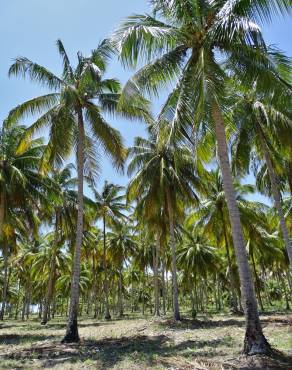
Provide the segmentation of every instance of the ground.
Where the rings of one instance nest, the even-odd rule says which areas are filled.
[[[61,345],[60,341],[65,331],[65,320],[57,319],[53,320],[45,327],[40,325],[37,319],[25,322],[17,321],[5,321],[0,324],[0,369],[53,369],[57,370],[76,369],[121,369],[125,370],[194,369],[292,369],[292,314],[276,314],[261,316],[265,333],[273,347],[281,352],[273,359],[266,357],[248,357],[240,355],[244,333],[244,321],[242,317],[218,315],[205,317],[200,316],[195,320],[184,320],[180,323],[175,324],[170,319],[138,318],[128,318],[106,322],[89,319],[79,321],[81,343],[77,345]]]

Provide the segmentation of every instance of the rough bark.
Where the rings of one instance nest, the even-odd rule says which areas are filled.
[[[80,270],[81,264],[81,248],[83,236],[83,213],[84,209],[83,198],[83,187],[84,165],[84,143],[85,137],[83,115],[81,107],[78,111],[78,127],[77,150],[77,164],[78,186],[78,194],[77,198],[78,204],[77,221],[76,240],[74,257],[73,270],[71,285],[71,295],[68,322],[65,336],[62,341],[64,343],[68,343],[79,342],[78,325],[77,319],[78,317],[79,291]]]
[[[156,246],[153,250],[153,259],[154,279],[154,316],[160,316],[160,308],[159,289],[159,282],[158,265],[160,249],[160,235],[158,231],[156,238]]]
[[[287,252],[289,258],[290,266],[291,271],[292,269],[292,246],[289,237],[289,235],[282,206],[282,199],[280,191],[277,182],[277,180],[273,165],[269,151],[266,142],[264,134],[259,124],[257,126],[257,130],[265,160],[271,184],[272,195],[274,200],[274,204],[277,211],[279,217],[281,230]]]
[[[172,256],[172,272],[173,294],[173,314],[174,320],[180,320],[180,315],[178,297],[178,290],[177,275],[176,254],[175,238],[174,227],[174,218],[173,211],[170,194],[169,190],[168,189],[167,196],[168,215],[169,219],[170,237],[170,241]]]
[[[104,279],[104,289],[105,309],[105,313],[104,317],[106,320],[110,320],[111,318],[110,312],[109,309],[109,300],[108,281],[107,270],[106,251],[106,224],[105,217],[103,217],[103,259]]]
[[[270,347],[263,333],[260,321],[252,276],[247,255],[238,206],[236,200],[236,194],[233,184],[227,146],[225,130],[222,114],[217,102],[214,102],[212,106],[212,113],[215,126],[217,144],[217,148],[220,166],[222,174],[224,190],[231,224],[234,247],[237,263],[241,287],[241,292],[242,302],[244,310],[246,322],[246,329],[243,352],[247,354],[262,354],[270,352]]]

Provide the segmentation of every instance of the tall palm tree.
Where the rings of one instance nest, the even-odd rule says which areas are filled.
[[[95,200],[94,200],[97,218],[102,219],[103,229],[103,258],[104,280],[104,287],[105,309],[105,319],[110,321],[111,317],[109,307],[109,296],[108,285],[107,266],[106,251],[107,247],[106,236],[106,226],[116,224],[122,219],[127,218],[124,212],[128,209],[124,201],[125,199],[125,195],[119,193],[123,190],[123,187],[109,183],[106,181],[100,193],[96,189],[92,189],[94,194]]]
[[[47,204],[46,197],[49,191],[49,180],[38,173],[38,169],[44,148],[42,139],[29,140],[24,145],[20,141],[25,132],[25,127],[13,123],[10,127],[5,120],[2,127],[0,141],[0,239],[4,261],[4,280],[2,296],[2,305],[0,313],[0,319],[3,320],[5,309],[8,286],[8,264],[9,250],[12,251],[12,247],[16,242],[17,229],[23,231],[26,222],[31,226],[29,230],[34,231],[37,222],[37,218],[34,214],[34,210],[38,208],[41,202]]]
[[[128,187],[128,199],[131,201],[138,199],[138,205],[142,210],[147,222],[154,223],[167,217],[169,230],[169,238],[172,254],[173,303],[173,313],[175,321],[180,319],[178,296],[175,231],[176,222],[183,214],[186,201],[192,202],[196,201],[197,197],[194,191],[194,186],[198,186],[198,180],[195,175],[196,167],[191,150],[187,147],[175,144],[168,140],[169,134],[165,135],[161,130],[160,135],[150,134],[150,139],[136,138],[133,147],[129,149],[129,154],[131,161],[128,167],[128,172],[129,176],[135,174]]]
[[[207,279],[208,274],[214,273],[218,268],[218,264],[220,260],[215,247],[208,244],[199,227],[189,227],[183,230],[184,237],[178,249],[178,268],[184,272],[184,276],[190,288],[192,304],[192,316],[196,317],[195,306],[198,303],[198,296],[197,287],[199,279]]]
[[[222,177],[218,168],[207,173],[204,180],[206,183],[201,194],[201,203],[198,209],[190,214],[186,222],[187,225],[196,224],[203,227],[204,235],[210,239],[214,239],[214,243],[218,246],[224,245],[226,252],[226,258],[228,266],[228,272],[232,297],[232,307],[236,312],[240,308],[237,303],[238,279],[238,274],[233,262],[233,250],[231,229],[231,225],[229,220],[228,209],[223,187]],[[236,193],[236,199],[241,219],[243,230],[245,235],[249,234],[252,225],[259,225],[264,227],[265,213],[269,208],[260,202],[247,201],[246,196],[254,193],[254,186],[247,184],[242,184],[238,181],[234,181],[234,186]],[[239,297],[240,299],[240,292],[238,292]]]
[[[106,112],[113,114],[120,114],[127,117],[140,119],[148,117],[145,100],[132,93],[122,94],[120,84],[116,79],[104,78],[107,63],[111,55],[111,48],[107,41],[102,41],[89,57],[84,57],[81,53],[77,53],[78,61],[77,67],[73,68],[62,42],[58,40],[57,45],[63,64],[63,72],[60,78],[46,68],[23,57],[17,59],[10,68],[9,75],[28,77],[53,91],[49,94],[35,98],[20,105],[11,111],[8,119],[10,123],[15,121],[28,114],[43,114],[28,128],[26,136],[30,136],[40,129],[46,127],[50,130],[49,141],[43,156],[44,163],[60,163],[62,159],[70,154],[73,146],[76,151],[76,155],[78,183],[78,209],[76,233],[76,240],[71,289],[70,311],[66,333],[63,342],[75,342],[79,341],[77,320],[79,296],[79,281],[81,261],[81,250],[83,230],[83,179],[85,169],[87,176],[93,178],[97,171],[96,158],[98,148],[102,148],[104,152],[112,161],[115,167],[120,168],[122,167],[126,152],[120,134],[107,123],[102,114]]]
[[[244,346],[244,353],[269,353],[270,347],[263,333],[260,322],[252,277],[245,247],[245,243],[231,174],[223,114],[225,83],[228,76],[221,67],[222,57],[226,59],[229,71],[236,67],[240,68],[242,77],[247,78],[256,75],[261,83],[267,84],[273,81],[278,81],[279,74],[272,62],[280,59],[279,53],[268,54],[257,20],[270,20],[273,13],[284,14],[291,10],[289,0],[264,1],[256,0],[251,2],[223,0],[206,1],[180,0],[151,0],[154,15],[136,15],[129,18],[114,35],[113,39],[119,51],[121,59],[126,65],[133,66],[144,60],[148,64],[135,74],[132,80],[147,93],[155,93],[171,81],[177,81],[177,86],[170,95],[162,112],[169,118],[172,114],[171,125],[173,129],[180,128],[185,136],[189,136],[187,128],[202,122],[215,126],[218,154],[231,224],[235,251],[241,284],[242,297],[246,318],[246,331]]]
[[[59,249],[66,236],[66,230],[70,229],[69,233],[73,229],[74,221],[76,214],[76,196],[72,190],[75,186],[76,180],[72,178],[73,165],[70,164],[59,170],[53,170],[52,173],[51,178],[54,184],[55,192],[52,199],[53,209],[50,213],[49,217],[50,221],[54,219],[54,237],[52,242],[49,273],[47,285],[47,292],[43,309],[42,324],[46,324],[49,318],[48,316],[50,304],[54,288],[56,277],[56,266]]]
[[[109,243],[108,250],[111,257],[112,262],[117,266],[118,272],[118,301],[119,317],[123,317],[123,267],[126,262],[129,258],[135,254],[136,250],[136,243],[131,234],[129,226],[122,223],[118,223],[113,226],[112,231],[108,232]]]
[[[292,134],[292,116],[288,109],[289,103],[284,97],[274,99],[274,94],[257,94],[249,89],[245,86],[241,86],[241,90],[237,95],[236,103],[234,111],[234,120],[238,127],[238,133],[235,145],[235,154],[234,162],[239,172],[249,172],[249,165],[251,161],[250,155],[254,151],[253,158],[256,153],[258,162],[264,159],[269,178],[271,194],[280,220],[280,226],[292,269],[292,248],[286,223],[282,203],[282,197],[280,188],[278,184],[276,164],[277,159],[274,155],[276,145],[277,151],[281,151],[283,147],[290,151],[291,149],[291,143],[286,138]]]
[[[52,312],[50,309],[51,302],[56,295],[56,284],[60,276],[66,271],[67,267],[68,259],[64,249],[60,247],[60,245],[64,246],[64,240],[59,233],[59,219],[57,223],[58,228],[52,232],[47,234],[43,237],[39,246],[39,250],[35,253],[32,268],[33,277],[35,282],[34,291],[38,285],[42,292],[46,289],[45,297],[41,294],[41,299],[44,299],[44,304],[42,310],[42,324],[46,324],[50,317]],[[56,237],[56,230],[58,235]]]

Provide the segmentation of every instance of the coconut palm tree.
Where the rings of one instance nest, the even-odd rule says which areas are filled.
[[[138,205],[143,211],[144,219],[152,224],[167,217],[172,255],[173,302],[173,313],[175,321],[180,319],[178,296],[176,257],[175,227],[177,222],[182,216],[184,212],[185,202],[193,202],[198,199],[194,191],[194,186],[198,186],[198,178],[195,176],[196,168],[191,150],[185,146],[178,145],[169,140],[168,130],[166,130],[166,136],[162,129],[159,135],[150,132],[150,139],[136,138],[134,146],[129,149],[129,156],[131,160],[128,167],[128,175],[136,174],[130,182],[127,193],[129,201],[138,200]]]
[[[103,258],[104,280],[104,287],[105,309],[105,319],[110,321],[111,317],[109,307],[109,299],[108,284],[106,251],[107,247],[106,236],[106,226],[116,224],[122,219],[126,219],[126,215],[124,212],[128,209],[124,201],[125,199],[125,195],[118,194],[123,190],[122,186],[115,185],[106,181],[100,193],[96,189],[92,188],[93,193],[95,198],[94,203],[97,218],[102,220],[103,226]]]
[[[133,66],[146,61],[147,65],[138,71],[132,79],[137,86],[141,86],[146,93],[155,93],[171,81],[176,81],[177,85],[167,100],[162,113],[170,119],[172,130],[179,129],[185,136],[189,137],[188,127],[208,122],[210,127],[214,126],[216,137],[218,155],[230,218],[235,251],[241,284],[242,297],[246,318],[246,333],[244,344],[244,353],[268,353],[270,348],[261,328],[250,267],[248,261],[239,213],[231,174],[223,113],[225,105],[224,99],[225,83],[229,75],[221,68],[221,63],[224,58],[230,72],[236,67],[240,69],[242,78],[252,78],[256,75],[261,84],[269,85],[272,81],[280,83],[281,77],[286,77],[286,61],[277,53],[268,53],[257,20],[271,20],[272,14],[284,14],[292,10],[288,0],[265,1],[257,0],[250,2],[223,0],[217,0],[204,2],[188,0],[151,0],[154,15],[134,15],[127,20],[113,36],[113,40],[125,65]],[[281,61],[285,72],[282,76],[274,66],[274,61]]]
[[[59,225],[59,218],[56,227],[54,231],[45,235],[40,244],[38,251],[35,253],[32,268],[32,274],[36,283],[34,286],[34,291],[37,290],[37,286],[40,286],[41,293],[46,289],[45,297],[41,294],[41,298],[44,302],[42,309],[42,324],[46,324],[51,316],[52,310],[50,309],[51,301],[54,301],[56,297],[56,291],[55,287],[59,277],[66,271],[67,267],[68,259],[61,246],[64,246],[65,241],[64,236],[60,235]]]
[[[237,169],[237,171],[247,173],[251,162],[251,153],[253,153],[253,161],[257,160],[259,162],[264,160],[269,178],[270,187],[264,192],[269,193],[269,189],[280,220],[280,226],[292,269],[292,248],[286,223],[282,203],[282,197],[277,176],[277,152],[282,152],[281,148],[286,148],[290,153],[291,147],[291,143],[286,138],[291,135],[292,129],[292,119],[291,112],[285,107],[289,105],[287,99],[281,96],[281,100],[273,94],[258,94],[250,89],[246,86],[242,86],[237,95],[233,118],[236,123],[238,128],[238,132],[235,144],[234,159],[234,164]],[[257,85],[253,84],[254,88]]]
[[[120,83],[115,79],[104,78],[107,63],[111,55],[111,48],[106,40],[100,43],[92,53],[90,57],[85,57],[79,52],[77,56],[79,61],[74,69],[71,64],[62,42],[58,39],[57,44],[58,50],[63,62],[63,72],[60,78],[46,68],[23,57],[16,59],[9,71],[9,75],[28,77],[33,81],[39,83],[53,91],[49,94],[35,98],[20,105],[11,111],[8,120],[11,123],[28,114],[43,114],[27,130],[26,137],[30,137],[38,130],[45,127],[49,127],[49,141],[43,156],[43,163],[53,163],[60,164],[63,158],[71,153],[72,147],[76,148],[76,154],[78,185],[78,209],[76,233],[76,243],[74,257],[74,266],[72,278],[70,308],[70,313],[64,342],[75,342],[79,340],[77,320],[79,295],[79,283],[83,226],[83,184],[84,170],[87,177],[94,178],[98,169],[96,162],[98,148],[102,148],[104,152],[112,161],[116,168],[122,167],[126,152],[120,134],[107,123],[102,114],[106,112],[139,119],[148,117],[146,102],[131,91],[126,94],[121,94]]]
[[[50,221],[54,220],[54,237],[52,243],[50,259],[50,266],[47,287],[47,292],[43,308],[42,325],[46,324],[49,318],[49,309],[56,278],[56,271],[57,257],[60,247],[63,243],[66,236],[66,229],[68,234],[73,229],[74,221],[76,217],[77,201],[76,196],[72,190],[75,186],[77,180],[72,178],[72,171],[74,167],[71,163],[63,168],[54,170],[52,172],[51,178],[54,184],[55,192],[51,200],[53,207],[49,215]],[[46,214],[48,209],[47,207],[45,212]]]
[[[209,239],[213,239],[216,245],[225,247],[228,272],[232,298],[232,309],[239,312],[240,306],[238,305],[237,294],[240,302],[240,292],[238,288],[238,273],[234,262],[232,237],[227,204],[223,186],[222,176],[218,168],[206,174],[204,180],[206,183],[201,194],[201,203],[197,210],[191,212],[186,221],[186,225],[197,225],[202,227],[204,235]],[[249,232],[252,224],[264,227],[264,222],[265,218],[264,213],[267,212],[268,207],[258,202],[250,202],[245,197],[255,192],[254,186],[247,184],[242,184],[238,181],[234,181],[234,186],[236,193],[236,199],[240,214],[243,230],[246,236]]]
[[[39,207],[41,202],[48,204],[46,200],[50,187],[50,180],[38,173],[38,169],[44,148],[42,139],[29,140],[24,145],[20,141],[25,132],[25,127],[15,124],[9,126],[6,121],[3,123],[0,140],[0,239],[4,261],[4,280],[2,296],[2,305],[0,313],[0,319],[3,320],[5,308],[8,285],[8,263],[9,249],[11,252],[16,243],[17,232],[25,230],[25,224],[30,225],[31,232],[35,231],[35,227],[38,220],[33,211]]]
[[[198,302],[198,295],[197,286],[200,279],[207,279],[208,274],[215,273],[218,267],[220,260],[215,247],[209,245],[207,241],[202,234],[202,230],[198,227],[190,227],[183,230],[184,237],[178,250],[178,268],[184,272],[184,277],[187,281],[190,288],[192,304],[192,317],[196,316],[195,306]]]
[[[123,267],[126,262],[129,258],[135,254],[136,250],[136,243],[131,234],[129,226],[122,223],[118,223],[112,226],[112,230],[108,234],[109,242],[108,249],[109,255],[110,253],[112,263],[117,267],[118,271],[118,301],[119,317],[123,317]]]

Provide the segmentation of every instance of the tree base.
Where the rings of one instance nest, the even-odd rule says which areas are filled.
[[[173,318],[174,321],[181,321],[181,317],[180,314],[175,314]]]
[[[42,325],[46,325],[48,321],[45,320],[41,321],[40,325],[41,324]]]
[[[272,354],[273,351],[270,345],[263,334],[264,333],[253,333],[248,330],[247,330],[245,335],[243,353],[250,356],[255,355],[268,355]]]
[[[61,343],[76,343],[80,342],[80,340],[78,332],[78,328],[77,319],[76,319],[71,322],[68,322],[68,324],[65,336],[62,340]]]
[[[109,313],[105,315],[104,318],[106,320],[111,320],[111,315]]]

